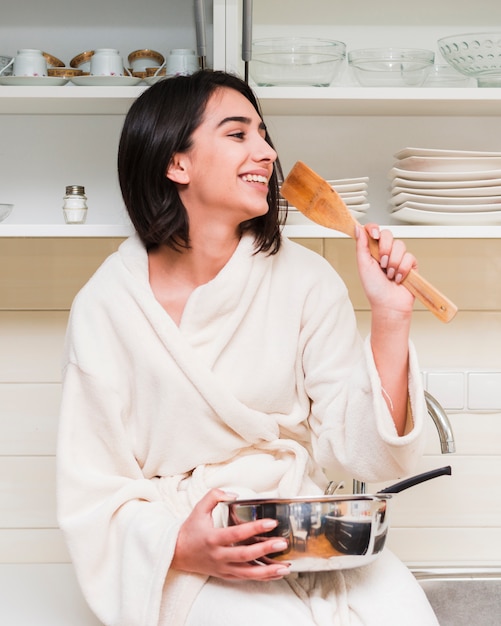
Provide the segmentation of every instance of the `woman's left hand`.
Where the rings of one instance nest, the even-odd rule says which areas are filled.
[[[414,256],[408,252],[403,241],[394,239],[392,233],[388,230],[381,230],[377,224],[372,223],[359,227],[356,244],[358,270],[363,287],[372,308],[387,309],[392,312],[411,313],[415,297],[401,284],[411,269],[417,269],[417,262]],[[378,241],[380,258],[379,262],[371,256],[369,248],[369,236]]]

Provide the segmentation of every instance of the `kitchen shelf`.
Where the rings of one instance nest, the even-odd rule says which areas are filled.
[[[500,115],[501,89],[488,88],[413,88],[309,87],[300,89],[284,87],[261,87],[255,89],[265,115],[360,115],[371,116],[386,115],[449,116]]]
[[[455,116],[500,115],[501,90],[490,88],[407,88],[319,87],[254,87],[265,115],[356,115],[375,116],[382,115]],[[68,84],[62,87],[46,86],[0,86],[0,114],[27,114],[78,115],[109,114],[122,115],[126,113],[131,104],[148,86],[142,85],[131,87],[97,86],[79,87]]]
[[[64,238],[104,238],[127,237],[132,234],[133,230],[130,225],[103,224],[0,224],[0,238],[5,237],[16,238],[39,238],[43,237]]]
[[[133,232],[133,228],[128,225],[100,224],[74,224],[70,225],[62,224],[0,224],[0,238],[39,238],[43,237],[60,238],[124,238],[130,236]],[[389,228],[396,238],[406,239],[496,239],[501,238],[501,226],[445,226],[381,225],[381,228]],[[290,238],[323,238],[327,239],[340,238],[346,238],[346,236],[330,229],[313,224],[311,225],[288,225],[284,227],[284,234]]]
[[[62,115],[66,114],[77,115],[91,115],[95,114],[104,115],[124,115],[134,100],[146,89],[148,85],[129,87],[99,86],[75,86],[67,84],[63,86],[0,86],[0,114]]]

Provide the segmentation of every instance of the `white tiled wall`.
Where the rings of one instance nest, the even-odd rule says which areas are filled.
[[[59,364],[68,310],[74,294],[106,256],[119,245],[119,240],[0,239],[0,267],[5,268],[0,277],[0,565],[68,563],[68,553],[55,523],[55,450],[60,374]],[[430,418],[428,445],[420,470],[451,464],[454,475],[429,482],[395,496],[389,544],[409,565],[501,565],[501,409],[473,411],[465,403],[462,410],[448,411],[456,439],[456,454],[442,457],[435,428]],[[498,240],[407,240],[407,244],[420,260],[420,271],[460,306],[458,316],[446,326],[417,304],[412,330],[423,372],[499,373],[501,369],[501,288],[499,284],[501,245]],[[351,240],[300,240],[332,262],[349,285],[362,333],[367,333],[369,321],[368,307],[358,284]],[[477,381],[468,384],[469,397],[480,403],[485,396]],[[433,380],[435,396],[441,390]],[[369,485],[370,492],[381,485]]]

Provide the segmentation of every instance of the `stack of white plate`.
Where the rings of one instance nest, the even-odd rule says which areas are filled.
[[[368,199],[368,177],[357,177],[359,178],[329,179],[327,181],[342,199],[350,211],[353,217],[359,221],[364,219],[370,206]],[[311,224],[311,221],[293,206],[289,205],[287,220],[286,224]]]
[[[390,211],[393,218],[406,223],[430,225],[468,225],[501,224],[501,152],[464,151],[415,148],[406,148],[394,155],[398,160],[390,171],[391,187]]]

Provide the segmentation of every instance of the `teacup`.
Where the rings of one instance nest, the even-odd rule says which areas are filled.
[[[90,59],[90,74],[97,76],[124,76],[124,66],[122,57],[120,55],[118,50],[114,49],[103,48],[101,49],[96,49]],[[129,74],[128,70],[125,71]]]
[[[141,49],[130,53],[128,57],[128,61],[134,73],[135,72],[145,72],[147,67],[162,66],[165,60],[162,54],[153,50],[147,49]]]
[[[90,50],[81,53],[71,59],[70,63],[70,67],[79,69],[85,73],[90,73],[90,60],[94,53],[94,50]]]
[[[193,73],[200,69],[199,59],[194,50],[188,49],[172,49],[166,59],[166,74],[169,76],[184,75],[188,75]]]
[[[13,67],[13,75],[16,76],[43,77],[47,76],[47,62],[41,50],[31,49],[21,49],[11,61],[10,63],[0,70],[0,74],[4,74],[6,69],[12,65]]]

